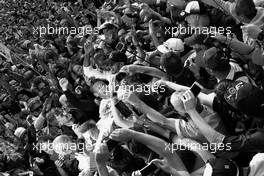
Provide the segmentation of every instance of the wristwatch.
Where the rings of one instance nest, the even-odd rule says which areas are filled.
[[[258,35],[257,40],[262,41],[264,40],[264,31],[263,31]]]

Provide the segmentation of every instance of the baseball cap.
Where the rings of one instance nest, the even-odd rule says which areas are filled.
[[[198,1],[192,1],[188,3],[185,8],[185,12],[189,14],[196,13],[200,13],[200,6]]]
[[[15,130],[14,135],[19,138],[26,132],[26,129],[22,127],[19,127]]]
[[[172,51],[173,52],[183,52],[184,50],[184,44],[182,40],[178,38],[170,38],[161,45],[158,46],[157,49],[159,51],[162,53],[167,53]]]
[[[251,84],[240,81],[236,81],[230,85],[224,95],[224,98],[226,102],[243,113],[250,116],[259,117],[263,117],[264,115],[264,92],[259,89],[260,88],[255,87]]]
[[[180,16],[183,18],[187,17],[188,15],[195,14],[200,14],[201,11],[199,2],[197,1],[191,1],[186,5],[185,10],[181,11]]]
[[[214,70],[223,71],[221,70],[226,70],[227,66],[229,66],[229,60],[224,57],[223,52],[219,51],[216,47],[212,47],[205,51],[205,52],[202,58],[203,61],[201,62],[205,64],[204,67]]]
[[[239,174],[239,169],[235,162],[231,160],[219,158],[211,158],[213,159],[209,159],[207,163],[204,171],[203,176],[238,176]]]

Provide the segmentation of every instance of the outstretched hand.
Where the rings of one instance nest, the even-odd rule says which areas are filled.
[[[193,110],[195,110],[197,102],[196,98],[191,91],[192,90],[190,90],[186,91],[182,96],[181,99],[183,103],[185,110],[187,113]]]
[[[132,137],[133,133],[133,131],[128,129],[123,129],[123,128],[121,129],[117,129],[111,133],[110,138],[110,139],[121,142],[125,142],[129,141]]]

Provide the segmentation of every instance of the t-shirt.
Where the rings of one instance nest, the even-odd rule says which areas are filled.
[[[217,99],[219,98],[214,98],[213,102],[213,106],[212,106],[214,111],[218,113],[224,124],[228,133],[231,134],[235,134],[235,130],[237,122],[238,121],[244,121],[248,119],[247,116],[241,113],[232,107],[226,102],[223,100]]]
[[[186,121],[182,119],[176,119],[175,122],[175,126],[177,133],[179,137],[183,137],[193,139],[199,142],[205,142],[207,141],[203,135],[193,121],[190,119],[187,121]],[[214,129],[217,131],[218,131],[223,134],[225,133],[225,128],[218,114],[209,108],[205,106],[202,112],[200,114],[206,122],[208,124]]]
[[[262,176],[264,172],[264,153],[259,153],[255,155],[251,161],[249,165],[250,168],[250,172],[248,176]]]

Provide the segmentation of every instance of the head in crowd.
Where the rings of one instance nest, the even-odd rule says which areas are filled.
[[[114,51],[110,53],[108,61],[105,61],[109,63],[105,65],[110,65],[110,67],[112,74],[114,74],[118,73],[122,66],[126,65],[128,61],[128,59],[125,53],[123,53],[119,51]]]
[[[231,67],[229,63],[229,59],[225,56],[224,52],[214,47],[211,48],[205,51],[203,58],[202,58],[205,65],[205,67],[209,74],[213,75],[214,76],[219,79],[224,78],[227,76],[231,68]]]
[[[167,73],[172,76],[177,78],[181,76],[183,73],[184,69],[183,64],[179,56],[174,52],[171,51],[166,53],[161,56],[161,68]]]
[[[250,23],[250,22],[257,14],[257,10],[253,0],[238,0],[236,3],[235,9],[236,13],[241,21],[241,22],[246,23]]]
[[[106,99],[110,97],[110,91],[109,82],[104,80],[99,79],[95,79],[91,81],[91,91],[93,92],[94,96],[99,97],[103,99]]]
[[[54,114],[56,119],[61,127],[63,125],[68,126],[72,126],[74,123],[74,119],[72,114],[64,110],[58,109],[58,108],[54,110]]]
[[[182,40],[177,38],[170,38],[161,45],[160,45],[157,47],[158,51],[162,53],[163,54],[170,53],[168,52],[173,52],[178,55],[180,55],[180,53],[184,51],[184,44]]]
[[[110,45],[114,44],[114,42],[115,44],[118,38],[118,26],[114,24],[109,22],[105,22],[105,23],[101,25],[99,30],[103,33],[105,38],[105,42]]]
[[[76,146],[73,145],[75,144],[69,136],[65,135],[61,135],[57,137],[53,140],[52,145],[52,147],[54,151],[55,152],[60,155],[67,155],[71,154],[76,151]]]
[[[97,127],[95,122],[90,120],[86,122],[81,125],[78,129],[78,131],[82,134],[83,138],[87,141],[90,141],[94,143],[97,139],[99,134],[99,129]]]
[[[259,88],[255,87],[251,84],[240,81],[236,81],[229,85],[224,95],[224,98],[226,102],[232,106],[232,107],[237,109],[243,113],[249,116],[257,118],[261,118],[263,117],[264,107],[264,93]]]
[[[206,35],[200,34],[193,34],[193,35],[187,38],[185,38],[184,43],[189,46],[191,47],[197,52],[204,50],[208,49],[207,48],[207,47],[204,42],[204,41],[207,37]]]
[[[210,22],[210,19],[208,15],[204,12],[205,10],[198,1],[190,1],[187,5],[184,12],[182,12],[185,17],[185,20],[189,26],[195,28],[200,27],[204,27],[209,26]]]

